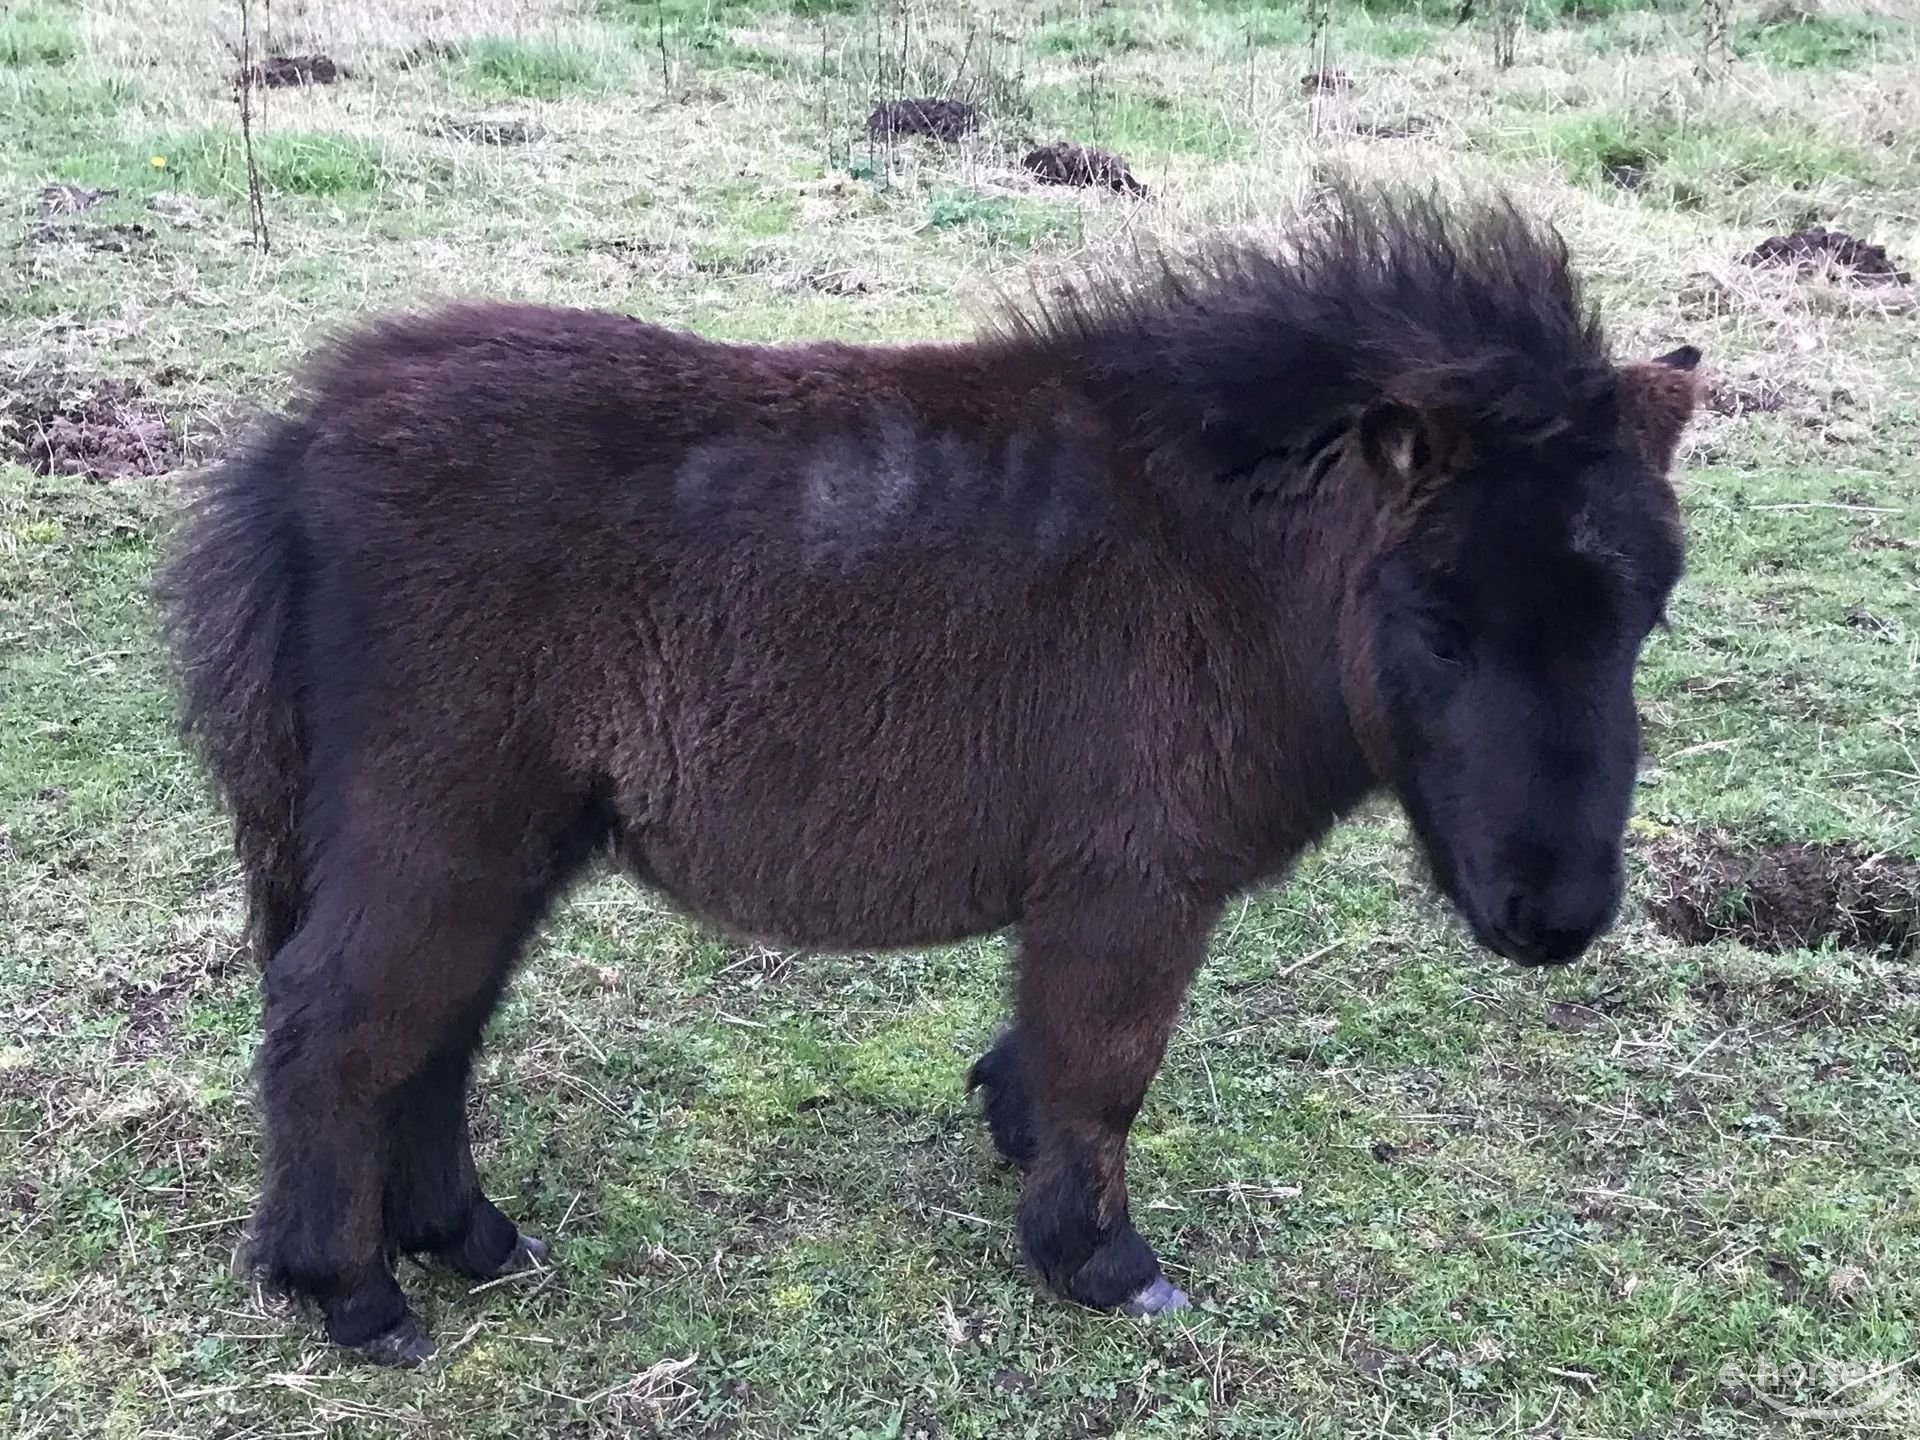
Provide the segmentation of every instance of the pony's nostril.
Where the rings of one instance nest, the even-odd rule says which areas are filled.
[[[1527,895],[1518,888],[1508,891],[1501,909],[1501,923],[1508,932],[1516,937],[1528,934],[1537,918],[1534,907],[1530,905]]]
[[[1532,963],[1559,963],[1581,954],[1606,924],[1617,896],[1617,886],[1608,883],[1572,885],[1564,882],[1542,890],[1515,883],[1501,891],[1495,913],[1498,929],[1513,957]]]

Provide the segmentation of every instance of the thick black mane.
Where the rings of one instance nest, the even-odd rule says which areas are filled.
[[[1584,298],[1558,233],[1523,216],[1508,200],[1456,205],[1432,196],[1342,194],[1278,245],[1226,244],[1184,259],[1160,258],[1145,276],[1114,276],[1071,281],[1035,302],[1006,309],[997,329],[1009,342],[1041,345],[1071,358],[1092,393],[1149,454],[1174,450],[1190,465],[1198,436],[1208,459],[1229,470],[1253,464],[1375,401],[1392,400],[1435,414],[1489,447],[1604,447],[1616,424],[1614,375],[1598,317]]]

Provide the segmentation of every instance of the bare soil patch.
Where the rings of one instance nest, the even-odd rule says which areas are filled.
[[[1685,945],[1698,945],[1728,938],[1767,953],[1829,945],[1868,952],[1886,950],[1905,957],[1920,952],[1920,861],[1874,854],[1850,843],[1795,843],[1747,848],[1705,833],[1664,837],[1646,849],[1655,889],[1649,908],[1656,926]]]
[[[523,145],[542,138],[546,133],[542,127],[530,121],[518,118],[477,116],[473,117],[442,117],[421,126],[423,133],[476,144],[505,147]]]
[[[176,1021],[192,991],[191,979],[185,974],[174,970],[151,988],[130,988],[125,997],[126,1022],[122,1035],[122,1049],[131,1058],[146,1059],[159,1052],[166,1044]]]
[[[1357,121],[1351,127],[1351,133],[1364,138],[1386,140],[1410,138],[1431,132],[1437,123],[1434,117],[1422,114],[1410,114],[1405,116]]]
[[[1651,175],[1658,158],[1650,152],[1631,145],[1617,145],[1607,148],[1599,157],[1602,175],[1608,182],[1628,191],[1638,191],[1644,187]]]
[[[310,85],[329,85],[348,77],[349,72],[324,53],[272,56],[237,74],[234,81],[237,86],[251,86],[257,88],[286,88]]]
[[[78,221],[58,222],[45,219],[28,231],[28,239],[34,244],[79,245],[98,253],[125,254],[140,247],[154,238],[153,228],[137,222],[117,222],[106,224]]]
[[[1060,140],[1029,151],[1023,159],[1023,167],[1041,183],[1106,189],[1140,198],[1148,196],[1147,188],[1135,177],[1122,159],[1110,151],[1065,140]]]
[[[409,71],[452,59],[460,54],[461,46],[455,41],[429,39],[407,49],[395,56],[392,62],[394,68],[403,71]]]
[[[1605,1008],[1585,1002],[1555,1001],[1546,1006],[1545,1023],[1548,1028],[1564,1032],[1579,1032],[1609,1024],[1609,1017]]]
[[[882,102],[868,115],[867,126],[868,134],[876,138],[889,139],[901,136],[925,136],[947,142],[955,142],[978,129],[980,121],[980,107],[968,102],[952,99],[931,98],[902,98]]]
[[[78,380],[58,375],[0,397],[0,429],[10,450],[35,473],[69,475],[108,480],[167,473],[182,463],[182,447],[168,431],[162,414],[142,397],[142,389],[136,381],[115,379]]]
[[[1912,276],[1893,261],[1883,246],[1872,244],[1847,233],[1815,226],[1786,235],[1771,237],[1741,258],[1743,263],[1753,267],[1789,268],[1802,275],[1836,272],[1855,285],[1868,286],[1910,284]]]

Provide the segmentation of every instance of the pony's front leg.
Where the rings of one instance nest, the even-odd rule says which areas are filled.
[[[1012,1061],[1027,1096],[1032,1153],[1019,1208],[1019,1233],[1027,1261],[1053,1291],[1087,1306],[1149,1315],[1180,1307],[1186,1298],[1165,1279],[1154,1254],[1129,1218],[1125,1152],[1128,1133],[1161,1060],[1191,976],[1202,957],[1214,911],[1188,901],[1108,889],[1061,898],[1029,912],[1024,927]]]

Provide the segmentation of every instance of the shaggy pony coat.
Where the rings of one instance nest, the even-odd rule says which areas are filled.
[[[1692,401],[1692,352],[1616,366],[1555,237],[1506,206],[1353,196],[1275,249],[1222,247],[1134,282],[1074,286],[966,344],[726,345],[615,314],[477,304],[379,321],[322,353],[297,405],[204,484],[161,580],[189,728],[233,817],[268,1004],[259,1071],[270,1143],[256,1243],[271,1276],[321,1303],[334,1339],[404,1362],[429,1350],[391,1270],[403,1250],[489,1276],[544,1252],[480,1194],[463,1119],[470,1056],[515,959],[560,891],[599,853],[716,925],[796,946],[847,949],[931,944],[1018,926],[1015,1023],[974,1070],[999,1147],[1028,1169],[1019,1222],[1026,1256],[1048,1286],[1083,1303],[1155,1311],[1180,1301],[1127,1215],[1123,1145],[1221,905],[1269,880],[1378,787],[1402,799],[1440,884],[1484,943],[1524,961],[1567,959],[1611,918],[1635,751],[1631,670],[1681,565],[1677,513],[1664,474]]]

